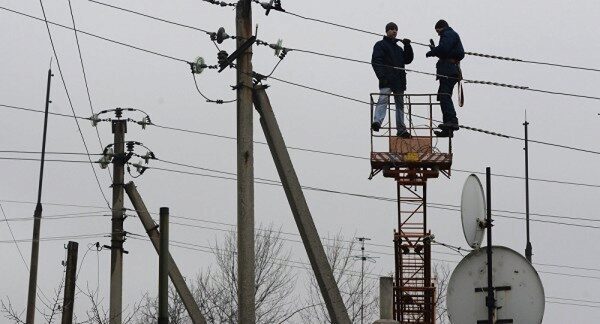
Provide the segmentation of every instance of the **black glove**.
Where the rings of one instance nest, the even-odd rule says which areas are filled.
[[[405,38],[400,41],[406,46],[410,45],[411,44],[411,40],[406,38]]]
[[[431,52],[433,51],[430,51],[426,53],[426,57],[431,57],[436,56]]]
[[[434,47],[435,49],[435,44],[433,40],[434,39],[430,39],[430,42],[429,47],[432,51],[433,49]]]

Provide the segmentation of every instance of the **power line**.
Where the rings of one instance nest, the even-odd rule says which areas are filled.
[[[142,51],[160,56],[182,62],[189,63],[188,61],[145,49],[135,46],[103,37],[79,30],[77,30],[78,32],[107,41]],[[326,94],[353,101],[366,104],[370,104],[368,102],[315,88],[277,78],[271,76],[270,78],[282,82],[301,87]],[[595,154],[600,154],[600,152],[563,145],[540,141],[534,140],[529,140],[530,142],[540,144],[563,148],[566,149]],[[501,134],[480,129],[464,125],[460,125],[460,127],[469,130],[502,137],[523,141],[524,139],[519,137]],[[1,9],[38,20],[43,21],[42,19],[26,14],[0,6]],[[69,27],[48,21],[46,22],[66,29],[75,30]]]
[[[555,95],[567,96],[595,100],[600,100],[600,97],[567,93],[563,92],[549,91],[531,88],[522,86],[507,84],[496,82],[473,80],[464,79],[465,83],[479,84],[511,88],[521,90],[531,91]],[[198,30],[210,35],[212,34],[205,30],[187,25],[182,24],[128,9],[105,4],[101,2],[90,0],[95,3],[141,16],[162,22],[182,27]],[[285,48],[289,51],[294,51],[309,54],[321,56],[358,63],[372,65],[372,62],[361,60],[309,50],[294,48]],[[425,72],[407,68],[402,68],[385,65],[381,65],[384,66],[389,67],[419,74],[450,78],[449,76],[442,75],[435,73]],[[357,30],[349,27],[336,24],[332,24],[337,26]],[[415,43],[420,45],[429,46],[425,44]],[[315,21],[323,22],[320,19]],[[306,19],[306,17],[301,17]]]
[[[83,133],[79,124],[71,98],[69,94],[60,63],[53,40],[52,35],[50,31],[49,25],[44,8],[42,0],[39,0],[40,4],[44,18],[44,20],[47,31],[54,56],[55,57],[60,76],[68,101],[70,107],[72,112],[73,117],[82,140],[86,153],[90,154],[83,134]],[[101,185],[97,174],[91,159],[88,155],[88,159],[99,189],[103,198],[110,209],[110,205],[105,195]]]
[[[36,20],[40,21],[45,22],[52,25],[66,29],[77,31],[77,32],[82,34],[109,42],[141,51],[159,56],[180,62],[189,63],[189,61],[178,58],[139,47],[129,44],[93,34],[79,29],[75,29],[58,23],[43,19],[27,14],[14,10],[0,6],[0,9],[7,11],[27,17]]]
[[[78,51],[82,71],[88,100],[92,116],[95,114],[94,111],[88,83],[87,76],[80,46],[78,34],[77,35],[75,20],[71,3],[71,0],[68,0],[69,8],[72,21],[73,25],[74,34]],[[98,128],[94,127],[96,131],[98,141],[100,146],[100,150],[104,150],[104,146],[101,139]],[[109,170],[107,168],[107,172],[112,183],[112,176]]]
[[[235,181],[235,173],[217,170],[209,168],[199,167],[181,163],[176,163],[179,165],[202,170],[224,175],[205,174],[157,167],[146,167],[152,169],[183,174]],[[355,193],[309,186],[302,186],[302,189],[362,198],[392,202],[396,203],[396,198],[376,196],[372,195]],[[559,225],[595,229],[600,229],[600,226],[586,225],[538,219],[531,219],[531,221]],[[459,212],[461,207],[455,205],[435,203],[426,204],[431,208]],[[494,216],[509,219],[524,220],[524,218],[500,214],[497,212],[503,212],[515,214],[524,214],[522,212],[503,210],[495,210]],[[265,178],[255,177],[255,183],[260,184],[282,186],[279,181]],[[531,214],[539,217],[582,220],[588,221],[591,219],[569,217],[565,216],[541,214]],[[166,163],[176,164],[174,162],[166,161]]]
[[[320,150],[294,146],[286,146],[288,149],[326,155],[335,156],[361,160],[371,160],[367,157],[343,153]],[[169,130],[207,136],[231,140],[237,140],[236,137],[212,133],[157,124],[153,123],[152,125],[159,128]],[[600,185],[586,183],[538,178],[530,178],[530,181],[534,181],[587,187],[596,188],[600,188]],[[600,152],[563,145],[535,140],[528,140],[539,144],[552,146],[560,148],[595,154],[600,154]],[[40,113],[44,111],[28,108],[0,104],[0,107]],[[0,153],[14,153],[35,154],[40,153],[35,151],[3,150]],[[515,179],[524,179],[524,177],[520,176],[502,174],[494,173],[493,176]],[[451,171],[465,173],[484,174],[483,172],[453,168]],[[82,155],[87,155],[86,153],[64,152],[46,152],[49,154]],[[49,114],[72,118],[70,115],[54,113]],[[268,145],[268,143],[260,141],[254,141],[255,144]],[[518,140],[525,140],[523,139],[506,135],[506,137]],[[89,120],[89,118],[79,116],[76,118]],[[100,154],[90,154],[93,155],[102,155]]]
[[[600,268],[579,267],[568,265],[563,265],[544,263],[533,263],[542,266],[563,268],[577,270],[600,272]],[[172,215],[172,217],[196,222],[209,223],[234,227],[237,225],[228,223],[187,217],[175,215]],[[44,202],[44,205],[68,207],[88,208],[107,209],[107,207],[91,205],[79,205],[60,203],[48,202]],[[67,218],[71,216],[94,214],[92,213],[71,213],[69,214],[59,214],[44,216],[57,219]],[[29,204],[36,204],[32,201],[12,200],[0,200],[0,203]],[[391,247],[391,245],[372,243],[368,245],[387,248]],[[283,231],[279,231],[283,234],[288,235],[299,236],[299,234]],[[389,253],[373,250],[372,253],[387,255],[393,255]],[[10,218],[9,221],[26,220],[31,218]],[[445,253],[438,251],[434,251],[434,253],[453,255],[459,256],[455,254]],[[442,261],[455,263],[458,261],[440,260]],[[341,240],[342,242],[349,243],[352,241],[346,240]],[[335,239],[323,238],[321,239],[331,241]],[[203,227],[201,228],[214,229],[209,227]],[[94,216],[89,217],[101,217],[100,215]],[[151,213],[150,214],[158,215],[156,213]],[[132,211],[136,210],[130,209]],[[190,224],[185,224],[186,226]]]
[[[466,55],[476,56],[481,57],[502,60],[541,65],[572,69],[596,72],[600,72],[600,69],[587,67],[568,65],[553,63],[506,57],[472,52],[465,52]],[[385,35],[370,31],[325,20],[305,16],[285,10],[286,11],[278,11],[285,14],[306,20],[317,22],[349,30],[356,31],[362,33],[381,37]],[[429,44],[412,41],[410,42],[425,47],[429,47]]]
[[[75,235],[55,236],[51,236],[42,238],[41,237],[39,241],[64,241],[65,239],[84,238],[90,238],[109,237],[111,233],[95,233],[91,234],[83,234]],[[33,240],[31,239],[18,239],[16,240],[0,240],[0,244],[1,243],[26,242],[29,243]]]

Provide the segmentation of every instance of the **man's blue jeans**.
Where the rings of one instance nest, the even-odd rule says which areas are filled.
[[[387,109],[389,102],[389,96],[392,92],[391,88],[380,88],[380,95],[377,102],[374,114],[374,118],[373,122],[377,122],[381,125],[383,125],[383,121],[385,118]],[[396,110],[396,128],[399,133],[403,133],[406,129],[404,122],[404,113],[403,109],[404,101],[404,92],[394,92],[394,98]]]

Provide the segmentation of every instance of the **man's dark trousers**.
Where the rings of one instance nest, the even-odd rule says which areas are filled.
[[[455,78],[440,77],[439,81],[440,83],[438,91],[438,100],[440,103],[441,109],[443,116],[443,123],[458,123],[455,110],[452,99],[453,89],[459,79]]]

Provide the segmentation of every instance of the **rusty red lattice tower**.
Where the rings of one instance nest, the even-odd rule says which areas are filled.
[[[431,233],[427,226],[427,179],[437,178],[441,174],[450,177],[452,158],[452,138],[444,139],[434,136],[433,112],[439,105],[435,98],[436,94],[411,94],[403,96],[406,127],[412,138],[397,137],[395,123],[384,124],[378,132],[371,131],[371,170],[370,179],[380,172],[384,177],[395,179],[397,188],[397,216],[398,226],[394,233],[395,267],[394,290],[394,319],[403,324],[413,323],[434,324],[436,316],[436,285],[431,270]],[[386,109],[390,120],[396,120],[394,96],[390,96]],[[374,100],[380,94],[371,94],[371,121],[376,104]],[[442,144],[445,150],[441,151]]]

